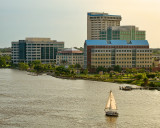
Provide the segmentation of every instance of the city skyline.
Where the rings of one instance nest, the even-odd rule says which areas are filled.
[[[133,25],[137,26],[142,30],[146,30],[146,38],[150,43],[150,48],[160,48],[160,44],[158,38],[158,32],[156,31],[160,29],[160,17],[159,19],[160,12],[159,8],[160,2],[159,0],[143,0],[137,1],[139,0],[132,1],[122,0],[118,1],[114,0],[113,1],[105,0],[86,0],[88,1],[83,0],[79,1],[69,0],[65,1],[65,0],[54,1],[50,0],[37,0],[33,1],[29,0],[15,0],[11,1],[7,0],[0,0],[1,3],[0,8],[0,14],[1,18],[0,23],[0,48],[6,47],[10,47],[12,41],[14,41],[28,37],[46,37],[50,38],[54,40],[63,41],[65,42],[65,47],[83,47],[84,42],[87,38],[87,12],[103,12],[115,15],[122,15],[121,25]]]

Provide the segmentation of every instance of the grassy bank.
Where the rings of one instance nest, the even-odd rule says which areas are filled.
[[[99,73],[92,74],[88,73],[88,70],[86,69],[81,68],[80,65],[71,65],[67,67],[63,66],[56,66],[53,64],[43,64],[39,61],[33,61],[33,62],[28,64],[24,63],[20,63],[16,65],[13,65],[9,66],[9,67],[21,70],[23,70],[37,74],[47,73],[49,75],[60,78],[71,79],[83,79],[97,81],[109,82],[122,83],[130,84],[147,87],[160,87],[160,72],[147,72],[143,69],[138,70],[136,69],[127,69],[124,71],[120,70],[119,67],[115,67],[115,69],[111,70],[112,69],[103,71],[102,75],[98,74]],[[98,69],[100,69],[96,71],[98,72],[104,69],[101,66],[100,68],[96,68]]]

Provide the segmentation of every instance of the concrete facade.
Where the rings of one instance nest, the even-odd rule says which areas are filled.
[[[28,63],[36,60],[40,60],[43,63],[48,63],[55,62],[56,60],[56,56],[57,52],[64,48],[64,42],[57,42],[56,40],[52,40],[49,38],[27,38],[24,40],[20,40],[16,42],[12,42],[12,61],[14,64],[18,64],[19,62],[23,62]]]
[[[57,53],[56,62],[57,65],[65,65],[63,64],[67,65],[71,65],[80,64],[82,68],[84,64],[84,61],[83,57],[84,59],[83,52],[82,51],[72,48],[68,48],[70,49],[65,49],[61,51],[60,51]]]
[[[147,41],[137,41],[137,43],[131,41],[130,44],[125,41],[107,41],[109,42],[102,40],[104,41],[98,40],[100,41],[92,40],[86,40],[84,46],[84,68],[96,68],[100,66],[102,66],[106,68],[112,67],[116,65],[118,65],[122,67],[123,68],[148,68],[152,67],[152,51],[153,50],[149,49],[149,45]]]
[[[100,33],[102,30],[106,30],[108,28],[106,27],[115,26],[120,26],[121,16],[119,15],[110,15],[107,13],[92,12],[88,12],[87,15],[87,40],[99,40],[100,38]]]

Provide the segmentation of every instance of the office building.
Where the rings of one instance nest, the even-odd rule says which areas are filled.
[[[121,16],[119,15],[110,15],[107,13],[90,12],[89,12],[87,14],[87,40],[99,40],[100,38],[100,33],[102,30],[106,30],[108,27],[113,26],[120,26]]]
[[[106,68],[112,67],[116,65],[118,65],[122,67],[123,68],[150,68],[152,65],[152,51],[153,50],[149,49],[149,44],[147,40],[131,40],[128,44],[126,40],[112,40],[108,41],[104,40],[86,40],[84,46],[84,68],[89,68],[87,69],[96,68],[102,66]]]
[[[100,33],[100,40],[126,40],[129,44],[130,40],[145,40],[145,31],[139,30],[138,27],[132,26],[112,26],[114,27],[109,27],[105,30],[102,30]]]
[[[20,40],[16,42],[12,42],[12,61],[14,64],[18,64],[19,62],[23,62],[28,63],[36,60],[40,60],[43,63],[48,63],[55,62],[56,60],[56,58],[57,52],[64,48],[64,42],[57,42],[56,40],[52,40],[49,38],[27,38],[24,40]]]
[[[56,64],[59,65],[65,65],[63,64],[67,65],[71,65],[80,64],[81,66],[82,67],[83,67],[84,61],[83,57],[84,58],[83,52],[79,50],[72,48],[68,48],[61,51],[58,51],[56,59]]]

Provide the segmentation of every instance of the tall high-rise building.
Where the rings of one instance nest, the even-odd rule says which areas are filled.
[[[110,15],[107,13],[90,12],[89,12],[87,14],[87,40],[99,40],[100,38],[100,33],[102,30],[106,30],[108,27],[113,26],[120,26],[121,16],[119,15]]]
[[[132,40],[145,40],[145,31],[139,30],[138,27],[132,26],[112,26],[114,27],[109,27],[105,30],[102,30],[100,33],[100,40],[127,40],[125,41],[130,42]]]
[[[26,40],[21,40],[14,42],[12,42],[12,61],[14,64],[18,64],[20,62],[24,62],[26,63],[31,62],[36,60],[40,60],[43,63],[48,63],[56,61],[56,56],[58,51],[62,50],[64,47],[64,42],[58,42],[55,40],[50,40],[50,38],[26,38]]]

